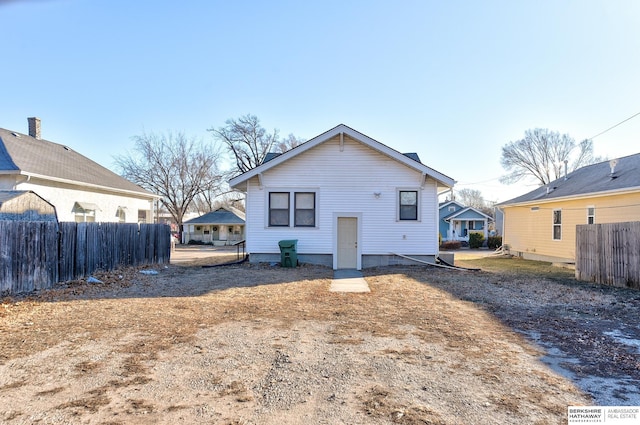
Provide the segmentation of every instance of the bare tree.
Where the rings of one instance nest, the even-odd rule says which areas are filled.
[[[534,178],[541,186],[562,177],[566,163],[569,173],[583,166],[602,161],[602,158],[593,156],[593,145],[591,140],[585,140],[577,144],[569,135],[538,128],[533,130],[527,130],[523,139],[510,142],[502,147],[501,164],[508,173],[499,179],[504,183],[513,183],[525,178]]]
[[[223,127],[208,129],[216,139],[224,143],[231,154],[236,163],[237,170],[242,173],[254,168],[261,164],[266,155],[278,141],[278,130],[274,129],[272,133],[268,133],[260,124],[259,119],[254,115],[248,114],[237,119],[228,119]]]
[[[479,209],[484,207],[486,203],[481,191],[475,189],[465,188],[456,191],[456,199],[461,203],[467,206]]]
[[[279,140],[276,144],[276,148],[277,152],[283,153],[298,146],[306,141],[306,139],[299,138],[294,135],[290,133],[286,138]]]
[[[121,171],[121,175],[144,188],[162,196],[161,202],[181,229],[184,215],[196,197],[205,194],[211,194],[221,191],[225,181],[225,175],[218,170],[218,164],[220,160],[220,153],[210,144],[205,144],[193,138],[188,138],[182,133],[170,133],[164,134],[147,133],[132,137],[135,143],[134,154],[117,156],[115,160]]]
[[[491,202],[486,201],[480,190],[475,189],[465,188],[455,192],[456,196],[455,196],[458,201],[466,206],[474,208],[490,216],[493,216],[493,206]]]

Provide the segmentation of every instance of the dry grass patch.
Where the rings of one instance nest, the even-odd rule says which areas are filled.
[[[78,283],[27,298],[6,302],[0,321],[0,367],[16,375],[1,388],[0,392],[24,400],[26,414],[40,412],[43,422],[61,410],[69,422],[106,423],[116,414],[123,423],[133,422],[143,413],[148,423],[176,423],[184,418],[193,423],[293,423],[306,415],[310,422],[341,423],[359,417],[366,423],[438,424],[507,422],[510,414],[519,423],[534,423],[540,419],[558,422],[568,403],[589,401],[562,378],[548,379],[537,360],[540,353],[498,320],[484,305],[462,300],[449,287],[490,275],[454,274],[416,267],[365,270],[365,276],[372,290],[369,294],[329,293],[332,270],[308,265],[294,269],[246,264],[217,268],[172,266],[153,276],[132,273],[107,279],[112,284],[93,285]],[[47,404],[33,397],[39,384],[37,374],[26,373],[37,361],[60,365],[61,370],[41,379],[57,379],[68,370],[74,372],[62,391],[47,393]],[[495,407],[483,407],[488,401]]]

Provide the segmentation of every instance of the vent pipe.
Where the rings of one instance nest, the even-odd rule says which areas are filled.
[[[567,180],[568,168],[568,160],[565,159],[564,162],[564,178],[565,182]]]
[[[615,168],[618,162],[618,160],[617,159],[613,159],[609,161],[610,169],[611,171],[611,175],[614,175],[615,171]]]

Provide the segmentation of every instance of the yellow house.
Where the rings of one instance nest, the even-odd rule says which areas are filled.
[[[526,194],[497,205],[504,217],[502,233],[505,252],[527,259],[555,262],[574,263],[576,256],[576,225],[586,224],[640,221],[640,153],[583,167],[559,179]]]

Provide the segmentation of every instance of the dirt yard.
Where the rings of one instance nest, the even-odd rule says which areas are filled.
[[[518,269],[506,273],[518,260],[487,259],[470,262],[487,270],[482,272],[453,272],[420,267],[382,268],[364,271],[371,294],[329,293],[332,270],[308,265],[295,269],[245,264],[220,268],[204,268],[182,264],[159,268],[157,275],[142,274],[133,269],[95,276],[105,283],[75,282],[25,298],[3,298],[0,305],[0,422],[8,424],[194,424],[557,424],[566,423],[567,405],[593,404],[597,393],[587,394],[559,372],[594,377],[618,377],[638,387],[640,375],[637,350],[623,343],[633,327],[638,332],[640,293],[578,284],[563,274]],[[632,392],[619,387],[617,404],[630,404]],[[559,352],[564,360],[554,362],[543,350]],[[582,364],[578,353],[589,361]]]

